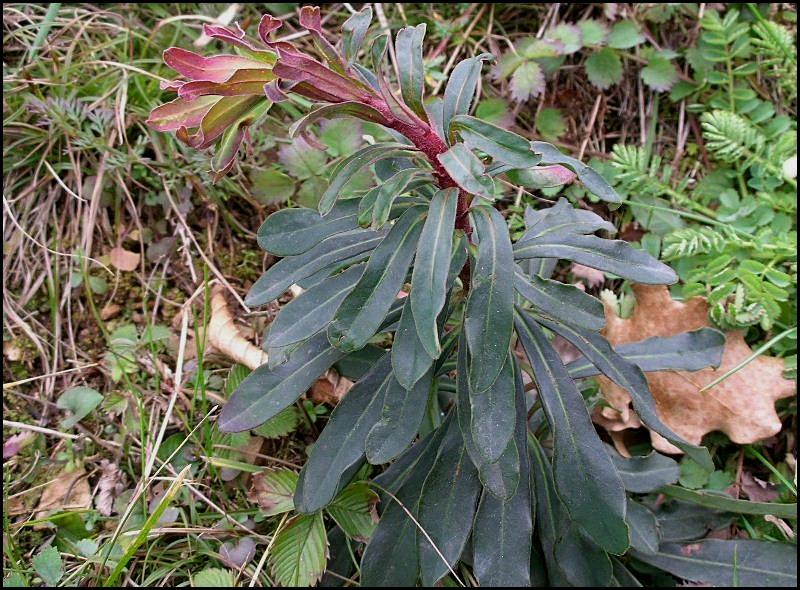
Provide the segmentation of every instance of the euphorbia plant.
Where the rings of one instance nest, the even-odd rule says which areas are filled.
[[[347,115],[384,126],[394,140],[370,145],[343,159],[333,171],[316,211],[299,207],[273,213],[257,232],[260,247],[281,258],[253,285],[246,302],[253,307],[273,302],[295,283],[306,290],[283,307],[265,337],[270,361],[245,379],[224,408],[217,424],[226,433],[253,429],[294,403],[323,373],[340,360],[376,350],[372,340],[392,332],[392,340],[334,410],[300,474],[293,505],[302,514],[323,510],[364,464],[390,465],[373,483],[382,494],[380,523],[363,551],[361,585],[431,585],[466,563],[482,585],[530,585],[532,580],[576,584],[628,583],[633,576],[616,557],[628,553],[674,572],[665,556],[681,549],[659,544],[653,512],[625,492],[647,493],[676,480],[674,461],[660,455],[649,458],[660,468],[637,479],[626,472],[625,461],[607,450],[594,428],[576,380],[601,373],[629,391],[642,422],[710,470],[714,466],[706,449],[685,443],[660,420],[642,370],[695,369],[719,363],[724,337],[711,329],[612,348],[598,333],[605,323],[602,303],[575,287],[550,279],[556,262],[563,258],[641,283],[668,284],[678,280],[673,270],[628,243],[596,236],[598,231],[614,234],[613,224],[562,199],[550,208],[526,211],[527,232],[514,244],[497,204],[503,192],[495,181],[509,170],[521,171],[544,187],[578,181],[601,199],[614,204],[621,199],[596,172],[547,143],[533,141],[469,115],[487,53],[457,63],[440,98],[425,100],[422,49],[425,25],[401,29],[395,40],[399,88],[397,95],[385,74],[389,35],[377,35],[364,53],[371,67],[357,63],[372,17],[368,7],[346,21],[340,50],[320,27],[319,9],[302,8],[299,23],[309,32],[319,60],[292,44],[272,38],[281,21],[264,15],[259,27],[260,43],[246,40],[242,31],[207,27],[210,36],[233,42],[238,54],[207,58],[169,49],[166,62],[193,81],[174,84],[180,99],[154,111],[150,121],[160,129],[174,129],[193,146],[206,147],[219,138],[216,171],[227,171],[248,126],[274,102],[296,94],[321,104],[290,129],[295,136],[319,119]],[[357,198],[339,199],[341,188],[360,170],[374,165],[378,183]],[[584,358],[565,366],[548,339],[555,332],[582,351]],[[527,396],[524,373],[530,376],[537,396]],[[724,551],[705,544],[695,554]],[[463,553],[471,534],[471,553]]]

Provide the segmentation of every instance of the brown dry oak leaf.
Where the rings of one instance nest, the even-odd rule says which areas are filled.
[[[46,485],[41,496],[37,509],[36,519],[39,520],[54,512],[88,509],[93,502],[87,475],[84,469],[80,468],[72,471],[63,471]]]
[[[108,254],[111,264],[120,270],[125,271],[133,271],[138,267],[140,259],[140,254],[132,252],[120,247],[115,247]]]
[[[761,356],[707,391],[700,393],[700,389],[749,357],[753,351],[746,343],[742,331],[726,333],[726,343],[720,367],[716,370],[709,368],[693,372],[679,371],[666,371],[647,373],[647,379],[660,417],[676,433],[690,443],[700,444],[703,436],[711,431],[722,431],[736,444],[749,444],[777,434],[781,429],[781,422],[774,408],[776,400],[794,395],[795,383],[783,377],[783,361],[778,358]],[[604,302],[607,324],[602,333],[613,346],[659,336],[666,337],[711,326],[707,318],[708,306],[704,297],[695,297],[683,302],[673,300],[666,286],[633,285],[637,305],[629,319],[621,319],[610,305]],[[642,426],[632,407],[628,392],[603,377],[598,377],[602,393],[610,406],[596,410],[593,416],[596,422],[612,432]],[[681,452],[655,432],[650,432],[654,448],[662,452],[675,453]]]

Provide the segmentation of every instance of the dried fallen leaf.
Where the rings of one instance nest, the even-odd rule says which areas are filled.
[[[601,271],[579,264],[573,262],[571,269],[571,273],[576,277],[583,280],[587,287],[593,288],[603,284],[605,281],[605,274]]]
[[[332,405],[336,405],[349,390],[353,386],[353,382],[346,378],[337,374],[335,370],[329,370],[321,378],[316,381],[311,390],[311,399],[316,403],[324,403]]]
[[[125,476],[118,465],[103,458],[100,464],[101,477],[98,483],[98,491],[95,500],[95,506],[99,513],[104,516],[110,516],[112,512],[114,501],[125,490]]]
[[[647,379],[662,420],[688,442],[699,445],[704,434],[718,430],[724,432],[736,444],[749,444],[777,434],[781,429],[781,422],[774,408],[775,400],[795,395],[795,384],[783,377],[783,361],[777,358],[761,356],[707,391],[700,393],[700,389],[750,356],[753,351],[746,343],[742,331],[728,332],[722,362],[718,369],[703,369],[695,372],[667,371],[648,373]],[[637,305],[629,319],[620,319],[610,305],[605,304],[607,324],[603,331],[606,338],[614,345],[643,340],[655,336],[669,336],[710,326],[707,318],[708,308],[705,298],[695,297],[683,302],[673,300],[666,286],[633,285]],[[631,407],[631,399],[627,392],[605,378],[598,378],[603,395],[610,406],[595,411],[594,420],[613,432],[642,425]],[[676,453],[681,452],[657,434],[651,432],[653,446],[661,452]]]
[[[760,479],[746,471],[742,473],[741,490],[751,501],[758,502],[774,502],[781,496],[776,485]]]
[[[88,509],[91,505],[92,499],[87,476],[83,469],[76,469],[69,472],[65,471],[60,474],[46,486],[38,503],[36,519],[44,519],[49,513],[61,511]]]
[[[109,253],[109,259],[111,264],[118,269],[124,271],[133,271],[138,267],[140,259],[140,254],[126,250],[120,247],[114,247]]]

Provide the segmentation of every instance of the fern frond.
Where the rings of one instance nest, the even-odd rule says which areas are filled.
[[[754,23],[753,28],[754,35],[752,41],[756,54],[762,57],[764,66],[772,69],[772,73],[782,88],[786,91],[790,98],[796,97],[797,89],[797,55],[794,36],[788,29],[776,23],[768,21]]]
[[[717,158],[725,162],[734,163],[744,159],[750,162],[764,151],[766,140],[762,133],[757,129],[745,118],[729,111],[716,110],[701,114],[701,124],[708,149],[712,151]]]
[[[696,227],[688,227],[668,234],[664,239],[664,248],[661,255],[665,260],[669,260],[696,255],[724,252],[730,244],[738,244],[739,240],[734,233],[721,228],[716,229],[708,227],[700,226]]]

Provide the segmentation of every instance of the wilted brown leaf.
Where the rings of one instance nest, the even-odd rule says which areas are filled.
[[[44,518],[51,512],[86,509],[90,507],[92,499],[88,479],[83,469],[78,469],[69,472],[65,471],[60,474],[45,487],[37,508],[36,520]]]
[[[116,464],[105,459],[102,459],[100,465],[101,475],[98,485],[98,491],[95,500],[95,506],[99,513],[104,516],[110,516],[113,509],[114,500],[121,494],[124,489],[125,475]]]
[[[114,247],[109,253],[109,260],[112,265],[122,271],[133,271],[138,267],[140,259],[140,254],[126,250],[120,247]]]
[[[718,430],[728,435],[733,442],[747,444],[775,435],[782,427],[774,408],[775,400],[794,395],[796,384],[782,377],[783,361],[763,355],[704,393],[699,390],[750,356],[753,351],[746,343],[742,331],[727,332],[725,349],[720,367],[716,370],[709,368],[694,372],[670,371],[647,373],[647,379],[661,418],[672,430],[689,442],[699,444],[705,434]],[[633,285],[637,305],[629,319],[620,319],[609,305],[605,303],[607,324],[602,333],[614,345],[638,341],[655,336],[670,336],[711,326],[707,319],[708,307],[705,298],[697,297],[681,302],[672,299],[666,286]],[[642,425],[631,407],[631,399],[627,392],[605,378],[598,378],[602,392],[611,407],[602,408],[595,412],[594,420],[613,432]],[[650,432],[654,447],[662,452],[675,453],[681,452],[657,434]]]

